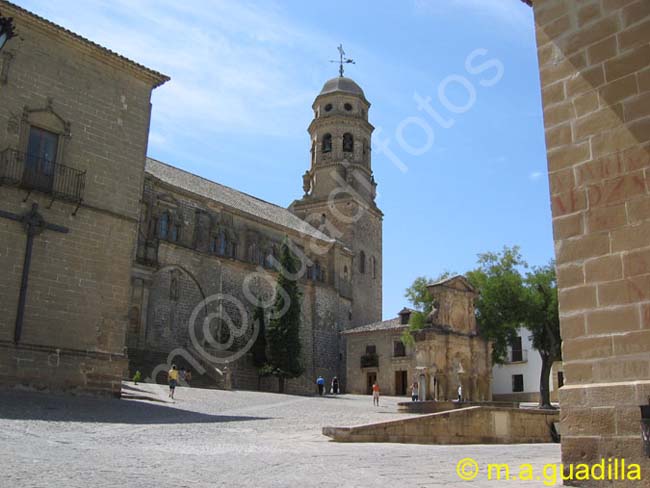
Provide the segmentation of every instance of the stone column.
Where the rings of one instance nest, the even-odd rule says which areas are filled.
[[[625,458],[626,465],[635,462],[647,467],[648,460],[642,457],[639,406],[650,394],[650,105],[650,11],[647,0],[597,0],[576,2],[563,0],[533,0],[540,70],[557,269],[565,386],[559,390],[562,415],[562,463],[598,463],[603,458]]]

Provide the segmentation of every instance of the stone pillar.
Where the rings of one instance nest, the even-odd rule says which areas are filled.
[[[647,470],[648,460],[642,457],[639,405],[650,395],[650,7],[648,0],[533,0],[541,80],[558,280],[565,385],[560,391],[562,430],[562,462],[567,463],[599,462],[601,458],[625,458],[626,463],[641,463]]]

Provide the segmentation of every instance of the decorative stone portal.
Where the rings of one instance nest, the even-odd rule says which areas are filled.
[[[477,292],[463,276],[457,276],[429,285],[428,289],[436,305],[427,320],[426,327],[414,334],[414,344],[405,346],[401,339],[402,333],[407,330],[412,309],[404,308],[396,318],[351,329],[341,334],[346,338],[347,350],[347,361],[348,393],[365,393],[364,378],[371,364],[382,393],[390,395],[403,395],[394,379],[397,372],[406,371],[409,385],[406,394],[410,396],[410,385],[418,383],[418,400],[447,401],[457,399],[459,385],[463,393],[463,399],[474,401],[491,401],[491,344],[479,336],[474,311],[474,300]]]

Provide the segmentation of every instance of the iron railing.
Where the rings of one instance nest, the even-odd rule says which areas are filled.
[[[16,186],[29,191],[37,191],[51,195],[56,199],[79,203],[83,200],[86,172],[75,169],[62,164],[9,148],[0,152],[0,185],[7,185]]]
[[[360,357],[360,367],[363,368],[374,367],[378,367],[379,360],[377,354],[366,354]]]

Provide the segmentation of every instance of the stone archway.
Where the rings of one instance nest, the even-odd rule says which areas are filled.
[[[187,327],[193,326],[188,321],[193,310],[207,298],[206,291],[192,271],[182,265],[174,264],[168,264],[162,266],[150,274],[148,301],[145,312],[146,316],[146,329],[144,333],[144,344],[145,348],[157,351],[168,351],[178,347],[185,347],[189,339]],[[207,316],[209,312],[206,308],[201,311],[201,316]]]

